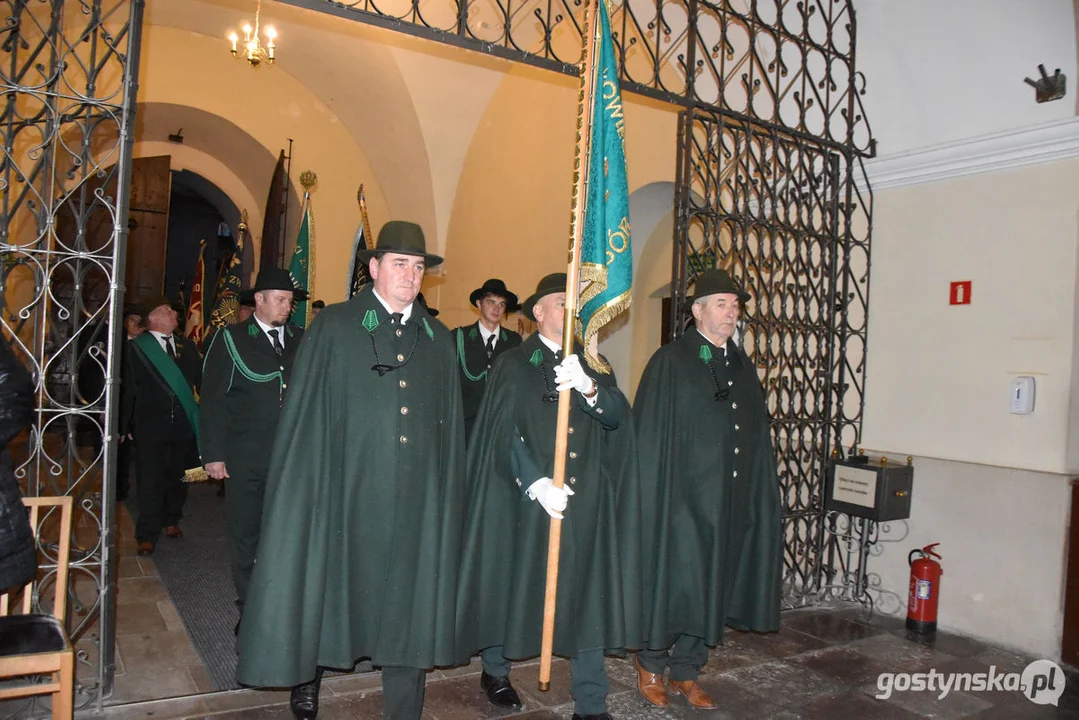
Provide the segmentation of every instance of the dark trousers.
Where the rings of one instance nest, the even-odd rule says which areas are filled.
[[[426,673],[423,669],[407,667],[383,667],[382,672],[383,698],[383,720],[420,720],[424,701]]]
[[[133,449],[134,443],[125,438],[123,442],[119,443],[117,448],[116,463],[116,501],[125,501],[130,491],[130,472],[132,461]]]
[[[638,652],[637,657],[642,667],[650,673],[662,675],[666,668],[670,668],[670,679],[676,681],[693,681],[697,679],[700,670],[708,660],[708,649],[702,638],[682,634],[671,648],[659,650],[645,649]]]
[[[136,523],[136,542],[156,542],[160,537],[162,528],[179,524],[188,489],[183,482],[184,471],[197,465],[197,453],[193,436],[180,440],[156,440],[138,439],[135,444],[138,517]]]
[[[228,490],[225,497],[232,577],[240,605],[245,602],[257,552],[266,482],[267,470],[246,468],[242,466],[226,465],[230,475],[227,480]]]
[[[609,686],[602,650],[591,650],[578,653],[575,657],[570,658],[571,678],[571,694],[575,702],[574,712],[580,715],[600,714],[607,711],[606,702]],[[503,656],[501,645],[485,649],[481,654],[483,669],[488,675],[503,677],[509,674],[511,662]]]

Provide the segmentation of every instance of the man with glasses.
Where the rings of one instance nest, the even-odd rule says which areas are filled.
[[[725,626],[762,632],[778,630],[782,563],[779,486],[765,397],[754,365],[733,339],[742,307],[750,298],[724,270],[709,270],[698,278],[689,301],[694,324],[676,341],[658,349],[644,370],[634,403],[643,501],[644,597],[646,648],[637,654],[638,690],[647,701],[662,708],[669,704],[669,694],[680,696],[694,709],[714,709],[718,704],[696,680],[712,648],[722,640]]]

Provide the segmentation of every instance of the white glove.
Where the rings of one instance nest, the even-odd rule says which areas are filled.
[[[554,368],[556,385],[559,392],[569,389],[574,389],[583,394],[591,394],[595,387],[595,381],[585,373],[576,354],[573,354],[564,359],[561,363]]]
[[[561,512],[566,508],[569,496],[574,494],[573,490],[568,487],[559,488],[554,485],[552,478],[544,477],[536,481],[527,489],[526,493],[530,498],[539,502],[543,508],[551,517],[559,520],[563,519]]]

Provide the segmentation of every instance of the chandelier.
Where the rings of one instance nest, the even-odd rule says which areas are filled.
[[[264,62],[269,65],[273,64],[275,57],[275,47],[276,32],[272,26],[267,26],[264,31],[268,42],[264,47],[260,41],[259,34],[261,6],[261,0],[257,1],[254,28],[250,24],[246,24],[242,27],[244,34],[243,45],[239,47],[239,37],[236,32],[231,32],[228,37],[231,43],[231,54],[236,58],[244,58],[253,68],[257,68]]]

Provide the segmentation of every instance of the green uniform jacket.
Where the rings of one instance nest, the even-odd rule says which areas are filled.
[[[454,664],[453,628],[463,509],[464,440],[457,369],[449,331],[415,302],[405,327],[391,325],[389,315],[368,287],[348,302],[327,307],[310,327],[300,348],[273,449],[257,558],[239,637],[238,682],[258,686],[291,686],[314,679],[316,667],[351,668],[357,658],[370,657],[375,665],[423,667]],[[372,366],[405,364],[380,375]]]
[[[554,354],[534,335],[495,362],[469,449],[470,485],[458,609],[458,640],[461,661],[483,648],[502,645],[504,657],[517,660],[540,653],[550,518],[541,505],[523,493],[536,478],[553,476],[558,403],[543,400],[545,393],[554,390]],[[595,376],[599,384],[597,405],[591,409],[577,391],[573,392],[565,483],[576,492],[569,499],[562,523],[554,653],[571,657],[586,650],[640,647],[640,497],[633,443],[632,418],[628,403],[616,386],[613,375]]]
[[[461,378],[466,435],[470,438],[484,393],[491,365],[502,354],[521,344],[521,336],[517,333],[500,327],[491,363],[488,363],[485,346],[479,328],[479,322],[456,328],[453,332]]]
[[[226,462],[226,468],[246,468],[263,475],[269,465],[270,453],[291,371],[304,330],[294,325],[285,325],[285,345],[281,357],[277,356],[268,337],[253,316],[244,322],[226,327],[215,333],[205,353],[200,403],[201,449],[203,463]]]
[[[644,514],[645,582],[645,623],[649,648],[667,648],[681,633],[703,638],[709,646],[721,641],[725,625],[758,631],[777,631],[779,624],[782,553],[779,486],[764,394],[751,361],[732,341],[726,344],[727,355],[692,328],[681,339],[658,350],[645,368],[634,404],[644,507],[651,509]]]

